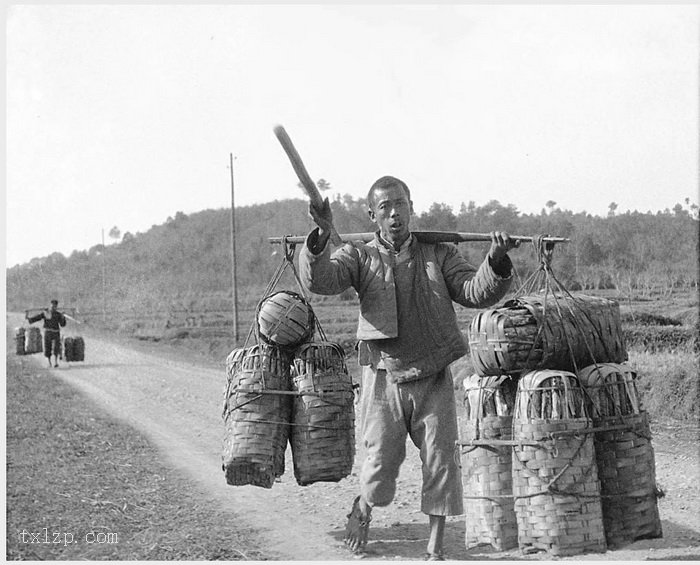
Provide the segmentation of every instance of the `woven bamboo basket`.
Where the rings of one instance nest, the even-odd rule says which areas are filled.
[[[566,371],[543,370],[530,372],[522,376],[519,382],[513,420],[513,437],[516,442],[513,452],[513,488],[520,550],[525,553],[544,551],[555,556],[575,555],[587,552],[605,552],[606,545],[593,436],[586,431],[591,428],[591,421],[586,414],[583,391],[576,376]]]
[[[43,343],[42,339],[41,330],[37,327],[30,326],[25,332],[25,353],[30,354],[39,353],[43,351]]]
[[[498,440],[512,440],[512,414],[515,397],[515,382],[508,377],[481,378],[477,374],[464,378],[464,406],[466,418],[462,422],[460,427],[462,439],[462,468],[465,504],[465,545],[467,549],[482,545],[490,545],[497,550],[504,551],[518,546],[518,534],[512,487],[512,445],[498,445]]]
[[[529,370],[555,368],[572,372],[595,362],[624,362],[627,357],[621,330],[619,304],[612,300],[582,295],[564,297],[560,295],[543,294],[521,297],[508,301],[500,308],[479,312],[472,320],[468,334],[471,359],[477,373],[483,376],[518,373]]]
[[[227,377],[227,390],[228,388],[228,384],[233,378],[242,368],[242,364],[248,350],[244,348],[237,348],[230,352],[225,361]]]
[[[72,336],[67,336],[63,338],[62,351],[63,359],[68,362],[70,362],[74,360],[73,352],[74,348],[74,340]]]
[[[229,398],[231,393],[233,380],[238,377],[242,369],[242,364],[248,350],[244,347],[242,348],[236,348],[229,353],[225,361],[226,373],[227,379],[222,393],[223,399],[223,407],[222,418],[226,420],[229,409]],[[226,435],[224,441],[224,452],[226,447]],[[224,453],[224,459],[226,456]]]
[[[85,359],[85,342],[83,336],[73,336],[73,360],[79,362],[83,362]]]
[[[15,330],[15,335],[16,355],[25,355],[25,331],[26,331],[24,327],[17,327]]]
[[[292,291],[284,290],[272,294],[263,299],[258,305],[256,317],[259,335],[264,342],[286,348],[292,349],[311,338],[313,334],[315,317],[312,308],[302,296]]]
[[[295,477],[299,485],[303,486],[322,481],[336,482],[351,474],[355,454],[354,395],[352,380],[346,368],[343,350],[338,344],[327,342],[310,342],[302,345],[295,353],[294,362],[293,387],[298,394],[294,399],[292,421],[291,440]]]
[[[284,458],[288,439],[292,405],[290,367],[290,359],[281,349],[265,344],[256,344],[242,351],[232,352],[227,359],[228,386],[226,391],[224,412],[225,430],[223,445],[222,465],[228,485],[250,485],[271,488],[275,479],[284,473]]]
[[[63,358],[68,362],[82,362],[85,358],[85,345],[84,338],[80,336],[68,336],[63,339]]]
[[[599,364],[583,368],[579,374],[579,379],[586,390],[590,406],[589,413],[593,415],[594,439],[598,470],[601,486],[603,516],[607,543],[611,547],[620,547],[636,540],[662,537],[662,527],[657,504],[658,490],[656,486],[655,462],[648,416],[642,408],[636,384],[636,374],[630,367],[618,364]]]

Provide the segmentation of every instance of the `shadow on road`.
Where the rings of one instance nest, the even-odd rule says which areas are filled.
[[[662,519],[661,521],[663,534],[662,538],[641,539],[624,546],[611,548],[612,550],[621,549],[637,549],[642,550],[664,548],[686,548],[697,545],[700,551],[700,535],[698,532],[672,521]]]
[[[428,540],[427,518],[425,523],[399,523],[391,526],[370,528],[369,540],[365,554],[366,559],[400,559],[407,560],[422,559],[425,554]],[[631,542],[625,545],[609,548],[606,554],[612,558],[617,550],[632,550],[644,555],[645,560],[654,559],[650,551],[661,549],[681,549],[699,546],[700,539],[697,532],[668,520],[662,520],[664,536],[660,538],[644,539]],[[503,560],[516,561],[533,559],[522,555],[517,547],[505,552],[499,551],[486,544],[466,550],[464,539],[464,525],[458,522],[446,523],[445,536],[445,554],[451,560]],[[326,533],[341,544],[343,544],[344,530],[333,530]],[[696,560],[699,554],[689,554],[670,558],[676,560]]]
[[[128,367],[130,371],[135,368],[147,368],[155,366],[150,364],[148,364],[118,363],[65,363],[60,365],[58,369],[51,369],[54,370],[68,370],[72,371],[77,370],[88,369],[92,370],[94,369],[117,368],[123,368]]]
[[[369,540],[364,557],[369,560],[382,559],[423,560],[426,553],[429,532],[427,518],[424,523],[399,523],[391,526],[370,528]],[[516,548],[509,552],[498,552],[490,546],[484,545],[467,550],[464,541],[464,525],[459,522],[448,522],[445,527],[445,556],[451,560],[474,560],[478,554],[478,560],[519,560],[523,559]],[[343,542],[344,530],[334,530],[326,533],[342,544]]]

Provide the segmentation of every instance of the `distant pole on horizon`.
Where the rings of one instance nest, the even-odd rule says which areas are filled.
[[[104,228],[102,228],[102,279],[102,316],[103,324],[107,323],[106,322],[106,277],[105,254],[105,249]]]
[[[234,341],[237,343],[239,339],[238,318],[237,278],[236,273],[236,240],[235,217],[234,177],[233,161],[234,157],[230,152],[230,166],[231,188],[231,218],[230,222],[231,228],[231,266],[233,314],[233,327]]]

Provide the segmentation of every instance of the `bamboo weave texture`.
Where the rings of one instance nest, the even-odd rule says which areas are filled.
[[[291,391],[290,360],[280,348],[265,344],[256,344],[246,349],[232,352],[227,359],[227,371],[228,381],[225,396],[224,418],[225,424],[222,459],[227,483],[231,485],[250,485],[271,488],[276,477],[282,476],[285,469],[285,452],[288,439],[293,397],[275,393],[275,391]]]
[[[499,551],[518,547],[517,522],[514,507],[512,484],[512,446],[477,445],[463,449],[461,458],[465,503],[465,545],[467,549],[486,544]],[[464,379],[464,405],[466,418],[461,425],[462,439],[466,441],[477,440],[512,440],[512,415],[515,389],[513,380],[502,377],[481,378],[476,374]]]
[[[312,308],[300,294],[285,290],[271,294],[260,302],[256,316],[259,335],[265,342],[282,347],[293,348],[311,337],[313,333],[315,317]]]
[[[502,307],[477,313],[470,324],[468,335],[471,359],[477,373],[483,376],[520,373],[536,369],[555,369],[573,371],[595,362],[624,362],[627,357],[621,330],[619,306],[615,301],[597,297],[578,295],[571,298],[558,295],[533,295],[520,297],[506,302]]]
[[[600,477],[603,515],[607,543],[611,547],[620,547],[636,540],[662,537],[662,527],[658,509],[654,451],[652,445],[648,414],[642,408],[636,385],[636,374],[629,366],[616,364],[604,364],[585,367],[578,376],[587,391],[594,427],[602,429],[594,434],[594,440],[598,471]]]
[[[605,551],[606,545],[593,436],[584,431],[592,426],[586,414],[579,382],[575,375],[564,371],[547,370],[527,373],[519,381],[513,425],[514,440],[550,441],[540,446],[515,445],[513,452],[513,487],[519,535],[519,545],[522,552],[544,551],[555,556],[562,556]]]
[[[326,342],[313,342],[302,345],[296,352],[294,359],[293,389],[300,394],[294,398],[290,441],[292,449],[295,478],[300,485],[305,486],[319,481],[336,482],[346,477],[351,473],[355,455],[354,396],[352,381],[345,364],[343,351],[337,344]]]

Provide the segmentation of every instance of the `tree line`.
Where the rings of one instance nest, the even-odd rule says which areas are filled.
[[[75,251],[67,257],[57,252],[6,270],[8,312],[44,305],[49,298],[57,297],[62,305],[74,307],[81,311],[97,310],[150,312],[158,309],[179,308],[187,310],[230,310],[232,297],[232,250],[230,209],[225,208],[188,214],[180,212],[143,233],[122,233],[116,226],[109,231],[112,243]],[[698,289],[698,227],[697,206],[688,204],[657,212],[619,212],[612,202],[606,217],[559,209],[552,200],[537,214],[523,214],[513,205],[492,200],[480,207],[472,201],[457,209],[440,202],[413,218],[413,229],[473,232],[502,230],[521,235],[547,234],[569,238],[569,243],[556,245],[552,266],[559,280],[570,290],[615,289],[628,296],[670,293],[677,289]],[[306,200],[291,199],[237,208],[235,212],[236,277],[239,301],[248,302],[257,299],[284,257],[282,246],[268,243],[270,237],[307,234],[313,227]],[[374,227],[368,217],[365,199],[337,194],[331,201],[336,227],[342,233],[373,231]],[[511,254],[518,274],[522,281],[538,267],[536,254],[526,245]],[[476,266],[488,251],[488,243],[460,243],[460,252]]]

